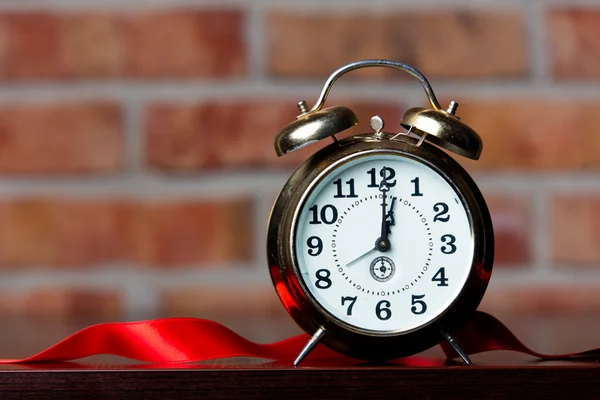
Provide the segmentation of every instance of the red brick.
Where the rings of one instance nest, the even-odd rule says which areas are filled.
[[[458,114],[463,122],[469,125],[479,133],[484,143],[481,159],[474,162],[460,157],[461,163],[475,169],[506,170],[547,170],[551,171],[587,169],[600,167],[600,137],[597,133],[597,128],[600,123],[600,102],[592,100],[586,101],[542,99],[535,98],[525,99],[521,98],[501,100],[484,100],[471,98],[462,101]]]
[[[125,19],[121,16],[104,13],[94,13],[92,14],[71,14],[61,17],[61,37],[60,41],[61,51],[61,60],[64,73],[72,77],[116,77],[124,74],[127,63],[128,53],[124,37]]]
[[[115,290],[84,287],[77,288],[73,287],[44,287],[21,291],[5,292],[0,296],[0,315],[5,316],[57,318],[79,318],[91,316],[109,318],[116,318],[121,316],[123,312],[123,299],[121,293]]]
[[[68,173],[98,171],[115,171],[123,165],[123,139],[121,110],[116,104],[93,102],[82,102],[78,104],[9,104],[0,106],[0,173]]]
[[[153,167],[168,170],[185,170],[274,166],[285,167],[297,164],[321,147],[332,142],[327,140],[278,159],[274,151],[273,142],[276,134],[288,124],[293,121],[298,113],[294,100],[246,102],[229,101],[189,104],[153,104],[145,112],[146,160]],[[369,117],[378,114],[385,119],[391,131],[399,130],[400,106],[388,103],[347,101],[334,101],[328,103],[346,105],[353,109],[362,122],[360,126],[351,131],[355,133],[370,131],[368,127]]]
[[[202,262],[248,262],[252,258],[254,246],[253,235],[252,202],[242,199],[234,199],[199,203],[182,201],[169,203],[148,204],[137,211],[134,237],[137,241],[135,258],[147,263],[159,265],[172,265]]]
[[[491,288],[486,292],[479,310],[495,314],[515,315],[520,314],[532,315],[549,314],[589,314],[596,315],[600,310],[600,293],[596,285],[579,284],[567,284],[557,285],[538,283],[508,287]]]
[[[243,199],[200,201],[141,202],[109,200],[23,198],[0,201],[0,265],[12,267],[29,265],[52,266],[82,266],[121,261],[155,265],[177,265],[210,262],[247,262],[251,259],[253,250],[252,203]]]
[[[491,195],[485,195],[486,202],[488,205],[492,217],[494,229],[495,249],[495,265],[505,266],[516,265],[524,266],[532,261],[532,257],[531,240],[532,236],[531,227],[532,222],[531,213],[531,207],[529,202],[526,198]]]
[[[17,13],[0,15],[0,78],[19,80],[82,78],[130,77],[152,78],[211,77],[241,76],[246,72],[246,58],[243,33],[245,21],[242,12],[234,10],[137,13],[113,13],[103,12],[59,14],[55,13]]]
[[[59,20],[55,15],[42,13],[24,14],[4,14],[0,20],[3,28],[0,32],[6,36],[2,39],[6,44],[1,48],[6,53],[1,56],[5,76],[17,79],[37,78],[60,77],[65,75],[65,70],[61,58],[61,25]]]
[[[240,76],[245,73],[244,17],[240,11],[216,11],[188,12],[159,13],[135,15],[129,20],[127,37],[130,56],[129,70],[131,75],[140,77],[201,76],[209,77]]]
[[[554,76],[558,79],[600,79],[600,42],[598,38],[600,34],[600,9],[568,8],[566,9],[556,9],[548,14],[548,25],[547,30],[549,37],[551,63]]]
[[[527,75],[529,70],[525,28],[520,13],[496,10],[488,12],[472,11],[433,12],[391,13],[349,12],[339,13],[295,11],[276,11],[268,15],[268,69],[272,75],[290,77],[323,77],[348,62],[371,58],[384,58],[396,60],[415,66],[429,77],[458,78],[509,77],[519,77]],[[399,72],[381,68],[371,71],[371,76],[386,77],[393,73],[399,77]]]
[[[587,195],[583,192],[576,195],[564,195],[556,196],[552,199],[551,218],[551,225],[549,231],[551,239],[550,248],[552,259],[560,263],[586,265],[593,267],[600,261],[600,216],[598,212],[600,205],[600,197],[596,195]]]

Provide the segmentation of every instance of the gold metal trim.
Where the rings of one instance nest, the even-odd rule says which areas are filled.
[[[402,126],[418,134],[427,134],[425,140],[430,141],[439,146],[463,156],[473,159],[479,159],[483,145],[480,137],[475,131],[465,124],[460,121],[456,116],[446,111],[427,109],[419,107],[415,107],[406,111],[401,121]]]

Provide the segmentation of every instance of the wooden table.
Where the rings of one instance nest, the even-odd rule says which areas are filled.
[[[498,352],[473,356],[473,366],[463,366],[456,362],[445,363],[438,349],[433,349],[422,355],[440,363],[434,367],[409,367],[389,365],[313,365],[296,368],[278,363],[258,363],[254,360],[227,360],[219,363],[173,367],[133,364],[129,361],[102,356],[84,360],[85,364],[71,364],[16,366],[12,365],[0,367],[0,398],[47,398],[200,399],[208,398],[229,399],[302,399],[467,398],[596,399],[600,398],[600,360],[561,362],[538,362],[528,356],[506,352]],[[537,350],[547,352],[577,351],[600,346],[600,339],[597,335],[600,319],[596,316],[538,316],[518,317],[502,316],[502,320],[526,343]],[[5,320],[0,338],[0,355],[4,358],[25,356],[38,351],[80,328],[89,325],[90,321],[57,321]],[[249,322],[239,318],[219,318],[227,325],[252,340],[273,341],[299,332],[289,319],[253,319]]]

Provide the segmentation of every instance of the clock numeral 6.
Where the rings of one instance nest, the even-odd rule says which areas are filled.
[[[425,296],[426,295],[412,295],[412,305],[411,310],[413,314],[420,315],[425,313],[427,309],[427,307],[426,303],[422,300]]]
[[[452,254],[456,252],[457,248],[455,244],[456,240],[455,236],[450,234],[446,234],[441,237],[441,241],[447,244],[441,247],[441,252],[445,254]]]
[[[324,269],[320,269],[316,271],[316,276],[317,280],[315,284],[316,287],[320,289],[327,289],[331,287],[332,286],[332,282],[330,278],[331,274],[330,270]]]
[[[346,314],[349,316],[353,315],[352,314],[352,310],[355,303],[357,299],[357,296],[351,297],[352,296],[348,296],[344,297],[341,297],[341,304],[343,307],[346,302],[347,302],[351,303],[348,306]]]
[[[320,255],[323,249],[323,245],[322,241],[319,237],[315,236],[312,236],[307,239],[307,246],[309,247],[308,252],[308,254],[312,256],[316,256]]]
[[[318,206],[316,204],[309,208],[312,213],[312,218],[309,222],[309,224],[321,224],[322,222],[329,225],[334,223],[338,217],[338,212],[335,206],[328,204],[323,207],[319,214],[318,210]]]
[[[388,320],[390,319],[392,315],[392,310],[388,307],[391,307],[391,303],[387,300],[382,300],[376,304],[376,315],[378,319],[383,320]]]

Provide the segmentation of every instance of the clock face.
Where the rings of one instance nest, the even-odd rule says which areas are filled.
[[[315,301],[331,316],[355,328],[377,334],[407,332],[427,324],[441,315],[457,298],[466,282],[472,265],[474,247],[470,222],[460,196],[441,175],[423,163],[396,153],[369,153],[346,162],[322,177],[303,203],[296,220],[294,251],[301,278]]]

